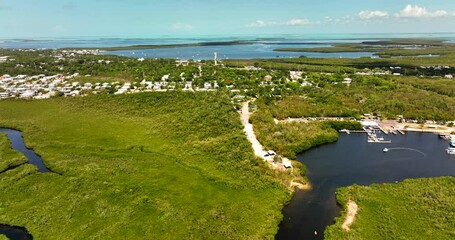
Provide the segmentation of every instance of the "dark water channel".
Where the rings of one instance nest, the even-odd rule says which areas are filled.
[[[1,225],[0,223],[0,234],[2,234],[6,236],[8,238],[12,240],[32,240],[33,238],[31,234],[29,234],[25,228],[8,226],[9,225]]]
[[[448,146],[448,142],[439,139],[437,135],[425,133],[411,133],[397,136],[392,135],[384,136],[385,140],[392,139],[392,144],[368,143],[366,134],[340,135],[339,142],[318,147],[298,156],[298,160],[304,163],[307,167],[307,173],[313,189],[309,191],[297,191],[291,202],[283,211],[284,218],[280,226],[276,239],[281,240],[306,239],[323,239],[323,233],[326,227],[334,223],[335,217],[339,216],[340,208],[336,203],[335,192],[337,188],[355,184],[362,185],[370,185],[374,183],[393,183],[402,181],[409,178],[420,178],[444,176],[455,176],[455,157],[447,154],[445,150]],[[382,152],[384,148],[391,149],[386,153]]]
[[[51,172],[45,165],[42,160],[40,156],[39,156],[32,150],[26,147],[22,136],[21,132],[13,129],[4,128],[0,128],[0,132],[5,133],[10,141],[13,149],[19,151],[27,157],[29,163],[34,165],[38,168],[39,172],[45,173],[47,172]],[[33,239],[32,235],[28,233],[25,228],[6,225],[0,224],[0,234],[6,235],[9,239],[14,240],[28,240]]]
[[[18,151],[25,155],[27,158],[29,163],[34,165],[38,168],[39,172],[45,173],[47,172],[51,172],[45,165],[42,160],[40,156],[39,156],[32,150],[26,147],[21,132],[13,129],[4,128],[0,128],[0,132],[2,132],[6,134],[8,138],[11,142],[12,146],[13,149]]]

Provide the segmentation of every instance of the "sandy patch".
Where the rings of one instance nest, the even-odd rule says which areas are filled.
[[[354,201],[350,200],[349,201],[347,205],[348,212],[347,210],[347,215],[346,219],[343,224],[342,227],[344,230],[349,231],[351,226],[355,220],[356,216],[358,212],[358,206]]]
[[[311,185],[309,183],[305,184],[300,183],[292,181],[290,185],[292,189],[293,188],[297,188],[301,190],[309,190],[311,189]]]

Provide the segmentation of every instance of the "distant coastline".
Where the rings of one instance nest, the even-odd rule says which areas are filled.
[[[125,50],[171,48],[186,47],[209,46],[250,45],[256,44],[277,45],[296,45],[303,44],[307,45],[351,43],[360,43],[364,41],[375,41],[395,39],[435,39],[444,40],[455,42],[455,33],[408,33],[404,34],[392,33],[370,33],[366,34],[354,33],[314,33],[312,34],[270,34],[248,35],[209,35],[187,36],[119,36],[112,37],[100,36],[79,36],[54,38],[50,37],[26,38],[14,37],[0,39],[0,48],[12,49],[16,48],[27,49],[73,49],[77,48],[92,49],[102,49],[108,51],[121,50]]]
[[[178,44],[174,44],[152,45],[141,45],[121,46],[115,47],[93,48],[89,48],[92,49],[98,49],[104,51],[114,51],[127,50],[148,49],[154,49],[169,48],[190,47],[214,46],[224,46],[243,45],[247,45],[254,44],[254,42],[252,41],[222,41],[220,42],[204,42],[194,43]],[[73,48],[66,48],[69,49],[75,49]]]

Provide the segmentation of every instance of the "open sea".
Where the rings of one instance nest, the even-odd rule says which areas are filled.
[[[334,44],[339,43],[358,43],[364,41],[371,41],[383,39],[406,38],[436,38],[443,39],[447,41],[455,42],[455,33],[427,33],[423,34],[318,34],[296,35],[267,35],[245,36],[184,36],[138,37],[90,37],[68,38],[46,38],[24,39],[0,39],[0,48],[7,48],[26,49],[30,48],[39,49],[76,48],[96,48],[141,45],[184,44],[190,43],[209,42],[250,41],[255,44],[243,45],[182,47],[154,49],[139,49],[131,50],[103,52],[108,54],[138,58],[171,58],[200,60],[205,59],[213,59],[215,51],[218,53],[219,59],[239,59],[262,58],[293,58],[302,56],[324,58],[349,58],[372,57],[373,53],[369,52],[353,53],[342,52],[338,53],[292,52],[278,52],[273,50],[280,48],[301,48],[330,47]]]

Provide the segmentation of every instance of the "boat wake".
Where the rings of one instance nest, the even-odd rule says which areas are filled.
[[[401,150],[406,151],[412,151],[418,153],[424,157],[428,156],[423,152],[419,150],[411,148],[389,148],[386,150],[391,151],[397,151]]]

